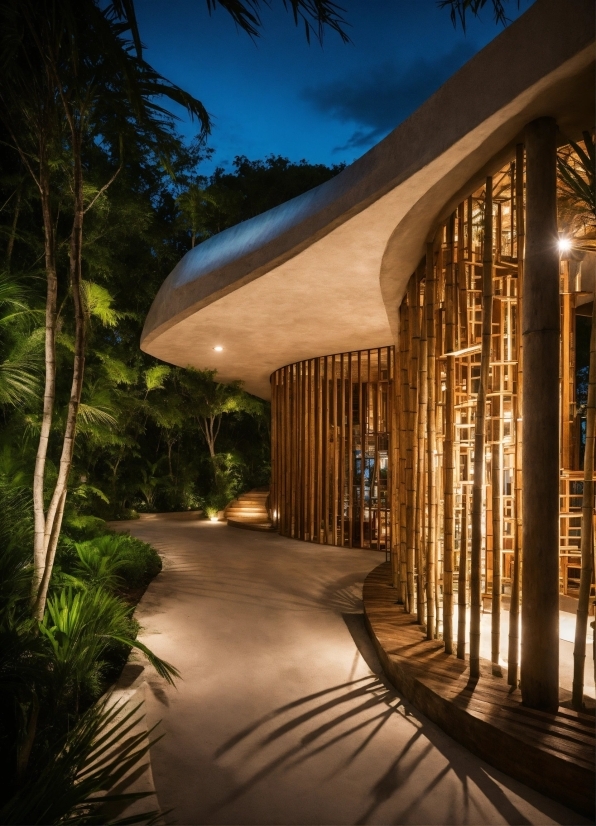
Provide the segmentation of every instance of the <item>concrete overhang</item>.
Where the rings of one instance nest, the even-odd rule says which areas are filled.
[[[537,0],[531,8],[472,59],[412,115],[379,144],[330,181],[274,209],[214,236],[186,254],[162,285],[149,312],[140,342],[143,351],[175,365],[217,369],[220,381],[243,380],[247,390],[266,399],[270,396],[269,375],[282,365],[317,356],[390,344],[397,339],[397,310],[409,278],[424,253],[424,243],[445,214],[510,157],[527,123],[542,115],[556,118],[564,140],[594,126],[594,39],[595,17],[593,0]]]

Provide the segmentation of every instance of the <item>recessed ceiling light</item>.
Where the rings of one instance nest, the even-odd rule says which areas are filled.
[[[219,352],[223,351],[223,347],[219,345],[213,347],[214,351]]]

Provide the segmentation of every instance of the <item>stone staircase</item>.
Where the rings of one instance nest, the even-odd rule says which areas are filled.
[[[269,490],[253,490],[242,494],[236,499],[229,503],[224,512],[228,525],[233,527],[261,531],[270,531],[274,529],[269,516],[268,507]]]

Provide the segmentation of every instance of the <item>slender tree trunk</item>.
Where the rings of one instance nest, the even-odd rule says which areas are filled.
[[[455,461],[455,358],[448,355],[446,361],[445,420],[445,434],[443,456],[444,493],[443,512],[444,536],[443,565],[443,637],[446,654],[453,654],[453,578],[454,556],[454,524],[455,506],[454,497]],[[447,353],[452,353],[455,349],[455,315],[456,311],[455,294],[455,213],[448,222],[448,242],[450,259],[447,264],[445,328],[445,348]]]
[[[486,182],[484,216],[483,253],[482,340],[479,388],[476,407],[474,446],[474,472],[472,502],[472,527],[470,587],[471,597],[470,636],[470,678],[477,679],[480,675],[480,632],[481,610],[481,575],[482,529],[484,501],[486,423],[486,407],[490,366],[492,322],[493,274],[493,214],[492,177],[488,176]]]
[[[14,246],[21,206],[23,181],[20,179],[16,192],[16,200],[12,224],[7,245],[6,260],[6,266],[8,271],[10,271],[11,262]]]
[[[41,582],[35,599],[34,616],[38,619],[42,619],[61,525],[74,449],[77,418],[83,384],[85,355],[85,315],[82,291],[82,245],[84,212],[81,140],[79,131],[74,129],[72,134],[73,146],[73,206],[74,212],[69,251],[70,277],[75,319],[75,345],[73,365],[73,375],[57,481],[48,508],[45,519],[43,550],[43,572]]]
[[[589,611],[590,590],[593,576],[594,552],[594,533],[593,529],[594,507],[594,450],[596,438],[595,428],[596,420],[596,314],[593,308],[590,344],[589,377],[587,406],[586,437],[584,460],[584,474],[582,508],[581,541],[581,573],[575,633],[574,655],[574,670],[572,690],[572,701],[575,708],[579,710],[583,709],[584,676],[586,652],[586,639]]]
[[[436,366],[436,339],[435,324],[436,282],[433,243],[426,243],[426,290],[427,298],[425,302],[427,331],[427,383],[428,387],[427,400],[427,473],[428,493],[427,497],[428,519],[426,558],[426,578],[427,596],[426,627],[427,639],[434,639],[436,635],[436,505],[436,391],[435,374]]]
[[[54,407],[56,384],[56,369],[55,346],[57,311],[57,272],[56,267],[54,225],[51,209],[49,174],[43,154],[40,163],[40,190],[44,235],[44,250],[47,285],[46,294],[45,327],[45,378],[41,426],[33,479],[34,537],[34,568],[31,587],[31,600],[33,607],[37,599],[40,584],[44,573],[46,552],[45,533],[46,528],[44,494],[45,469]]]
[[[514,549],[509,621],[508,662],[508,684],[517,689],[519,666],[519,618],[522,552],[522,506],[523,486],[522,463],[522,429],[523,425],[521,416],[523,395],[523,365],[521,324],[523,304],[523,278],[525,234],[524,189],[524,144],[518,144],[516,148],[515,177],[515,210],[517,237],[517,263],[518,267],[517,290],[517,315],[516,338],[517,362],[517,393],[514,406],[515,424],[514,430],[515,444],[515,498]]]
[[[529,707],[554,712],[558,707],[559,677],[559,554],[560,414],[559,410],[560,328],[560,304],[558,239],[556,193],[556,159],[557,125],[553,118],[539,118],[526,127],[526,236],[523,316],[522,320],[524,375],[523,412],[523,545],[521,690],[523,703]]]

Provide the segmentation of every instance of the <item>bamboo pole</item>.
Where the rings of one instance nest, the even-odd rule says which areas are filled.
[[[424,624],[426,617],[426,600],[424,571],[425,561],[426,487],[425,483],[427,458],[426,453],[427,417],[428,388],[427,381],[427,326],[424,322],[425,302],[421,309],[422,321],[421,325],[418,382],[419,392],[418,419],[418,462],[417,499],[417,531],[416,554],[416,578],[417,620],[419,624]]]
[[[348,547],[353,548],[354,530],[354,428],[353,417],[354,389],[353,365],[354,359],[353,353],[350,352],[348,366],[348,385],[349,389],[348,412],[348,508],[349,536]]]
[[[414,608],[415,520],[415,510],[416,500],[415,483],[417,479],[417,402],[417,391],[416,382],[418,370],[418,358],[420,331],[419,326],[419,295],[417,274],[413,273],[408,286],[408,327],[409,331],[408,388],[407,449],[408,460],[407,469],[406,549],[407,602],[405,611],[410,614]]]
[[[454,526],[455,504],[454,500],[455,452],[455,357],[448,354],[446,361],[445,420],[445,435],[443,449],[444,494],[443,503],[444,544],[443,549],[443,636],[446,654],[453,654],[453,578],[454,556]],[[455,213],[449,219],[447,240],[449,247],[449,258],[446,269],[445,302],[445,351],[452,354],[455,348],[454,317],[456,313],[455,254],[454,236],[455,232]]]
[[[559,497],[560,474],[559,429],[560,304],[556,188],[556,159],[557,125],[553,118],[543,117],[526,126],[526,239],[522,330],[524,338],[523,447],[523,574],[521,683],[522,699],[528,707],[553,712],[558,708],[559,692]]]
[[[400,308],[400,364],[399,368],[400,394],[400,407],[399,411],[400,425],[400,560],[400,596],[401,604],[406,605],[407,598],[406,553],[407,542],[406,538],[407,478],[407,412],[406,408],[408,396],[407,374],[408,340],[407,313],[407,303],[405,298]]]
[[[492,673],[496,676],[503,676],[499,663],[500,653],[501,588],[502,544],[502,517],[503,499],[502,484],[503,428],[502,411],[503,401],[502,396],[494,396],[492,401],[497,410],[493,409],[493,441],[491,461],[492,519],[493,565],[492,598],[491,629],[491,651]]]
[[[391,408],[391,461],[389,470],[391,481],[391,515],[390,519],[391,537],[392,584],[399,594],[399,547],[400,525],[400,453],[401,449],[399,423],[399,391],[400,385],[399,378],[400,350],[398,349],[393,358],[390,384]]]
[[[470,588],[471,592],[470,637],[470,678],[477,679],[480,675],[480,638],[482,522],[484,499],[486,422],[486,404],[489,379],[492,324],[493,263],[492,247],[493,223],[492,177],[488,176],[486,181],[483,236],[483,251],[482,342],[479,391],[477,396],[474,444],[474,474],[472,500],[472,527]]]
[[[435,465],[436,443],[436,388],[435,384],[436,346],[435,321],[434,317],[436,298],[436,282],[433,243],[426,243],[426,288],[427,298],[425,302],[426,312],[427,338],[427,474],[428,493],[427,498],[428,520],[426,556],[426,586],[427,590],[426,609],[426,629],[427,639],[434,639],[436,635],[436,604],[435,581],[436,555],[436,469]]]
[[[465,660],[466,636],[467,587],[467,566],[468,562],[467,547],[468,543],[467,502],[467,496],[465,491],[465,487],[462,486],[462,506],[460,546],[459,568],[458,579],[458,624],[457,647],[457,657]]]
[[[587,627],[588,623],[590,591],[594,567],[594,532],[593,528],[594,510],[594,452],[596,437],[595,429],[596,419],[596,314],[593,308],[590,342],[589,377],[587,406],[586,437],[584,460],[584,472],[581,533],[581,568],[574,645],[574,669],[572,691],[572,701],[574,708],[581,710],[584,706],[583,698]]]
[[[516,688],[518,684],[519,660],[519,619],[522,549],[522,427],[523,369],[521,324],[523,303],[523,280],[525,233],[524,189],[524,144],[518,144],[516,148],[515,175],[515,212],[517,239],[517,315],[516,338],[517,376],[517,390],[514,407],[515,423],[514,433],[515,443],[515,492],[514,509],[515,513],[513,569],[510,604],[508,652],[508,684]]]

